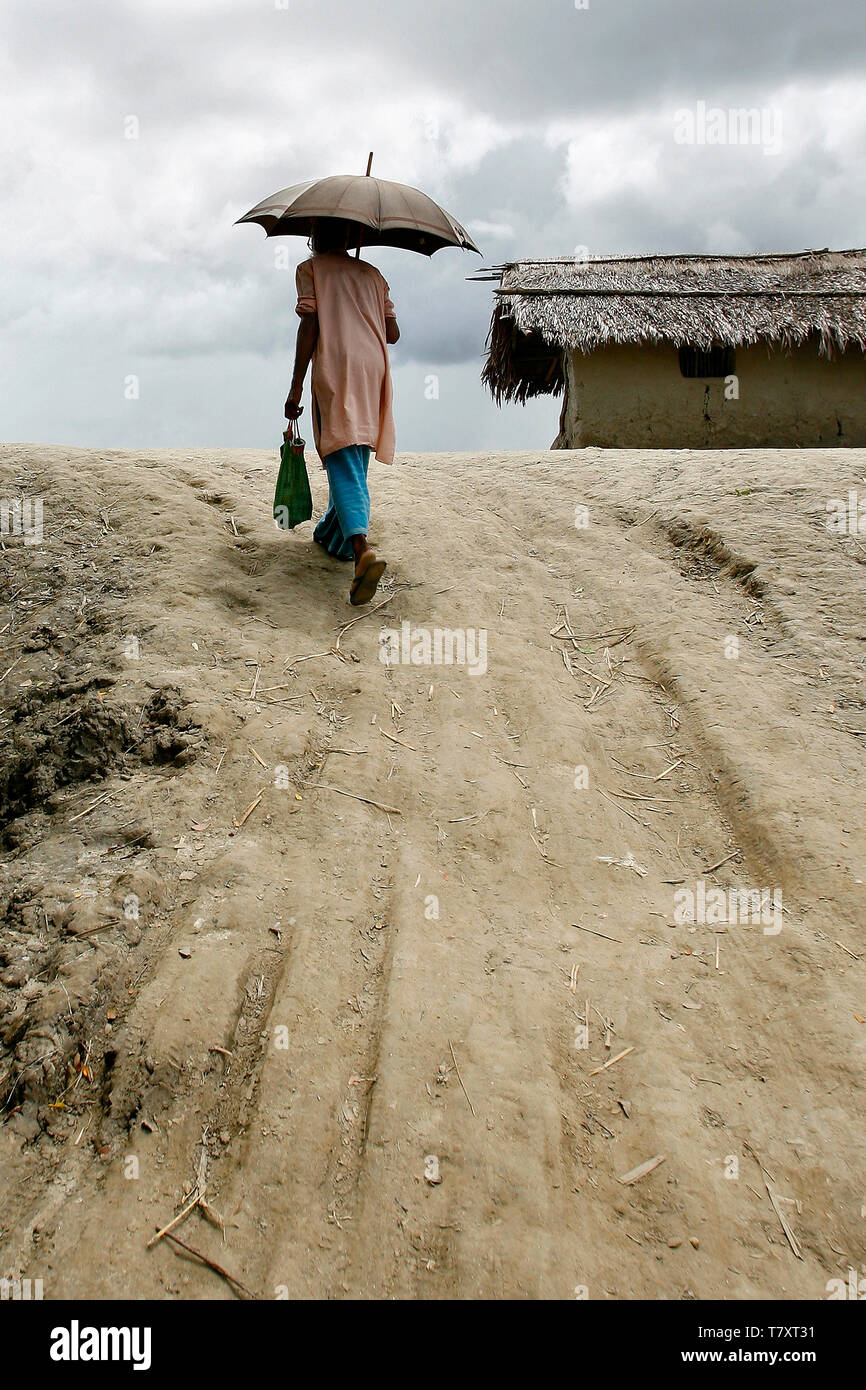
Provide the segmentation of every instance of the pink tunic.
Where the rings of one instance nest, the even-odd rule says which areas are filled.
[[[316,447],[321,458],[349,445],[369,445],[382,463],[393,463],[395,438],[392,410],[392,390],[386,336],[386,317],[396,317],[387,282],[375,266],[341,251],[314,256],[297,266],[297,314],[318,313],[318,338],[312,361],[313,428]]]

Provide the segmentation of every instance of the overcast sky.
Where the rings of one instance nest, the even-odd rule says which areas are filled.
[[[493,287],[465,279],[481,267],[521,256],[647,252],[740,252],[862,245],[866,196],[866,10],[857,0],[435,0],[4,0],[0,14],[0,307],[0,438],[112,447],[274,447],[279,436],[295,338],[294,265],[309,253],[301,238],[266,238],[261,228],[233,221],[268,193],[312,176],[362,170],[372,148],[375,174],[422,187],[469,228],[484,256],[446,249],[429,259],[396,250],[367,250],[389,280],[403,335],[393,352],[398,450],[548,447],[557,430],[557,400],[496,409],[479,383]],[[709,111],[756,107],[765,117],[757,142],[705,142],[699,103]]]

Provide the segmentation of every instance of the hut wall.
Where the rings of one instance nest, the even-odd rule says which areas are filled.
[[[818,354],[816,343],[810,342],[788,352],[761,345],[737,349],[735,367],[739,398],[726,400],[723,378],[685,378],[680,373],[677,348],[671,345],[609,345],[585,356],[579,350],[567,355],[566,392],[557,447],[575,448],[584,446],[690,448],[715,447],[866,446],[866,355],[858,347],[830,360]]]

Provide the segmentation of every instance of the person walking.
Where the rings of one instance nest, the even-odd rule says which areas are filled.
[[[314,540],[335,558],[355,561],[349,601],[356,606],[371,602],[387,564],[368,545],[370,502],[367,475],[371,451],[385,464],[393,463],[395,442],[388,346],[397,342],[400,334],[388,284],[374,265],[349,255],[353,224],[340,218],[316,218],[313,225],[310,258],[299,265],[296,273],[298,328],[293,376],[285,407],[285,418],[294,422],[303,411],[300,400],[308,367],[311,363],[312,420],[315,443],[329,482],[329,506],[314,530]]]

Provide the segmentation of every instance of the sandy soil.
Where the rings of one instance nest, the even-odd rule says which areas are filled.
[[[830,534],[825,501],[866,485],[863,451],[618,452],[403,456],[391,470],[373,465],[374,541],[390,563],[378,611],[349,627],[348,571],[312,546],[309,526],[283,536],[268,519],[276,456],[253,452],[99,452],[10,445],[0,451],[0,496],[44,496],[44,544],[5,537],[0,596],[2,862],[0,866],[0,1275],[42,1277],[46,1298],[234,1298],[230,1284],[167,1240],[146,1244],[206,1184],[205,1198],[176,1233],[260,1297],[826,1298],[827,1281],[863,1264],[866,1202],[861,1085],[866,1035],[863,785],[866,721],[863,539]],[[381,628],[485,630],[486,669],[381,662]],[[683,922],[677,904],[697,887],[763,890],[776,913],[757,921]],[[630,1185],[620,1178],[659,1154],[665,1161]],[[312,468],[316,504],[323,503],[324,475]]]

